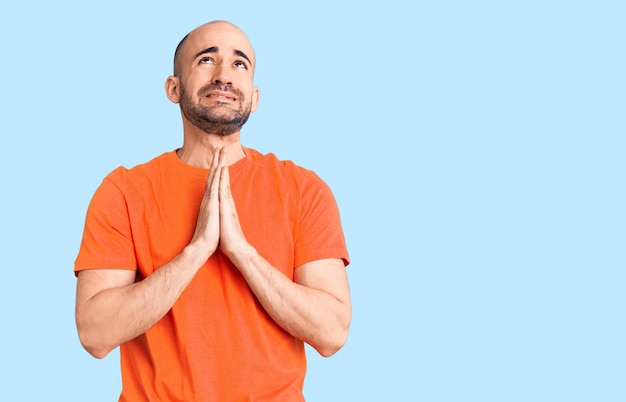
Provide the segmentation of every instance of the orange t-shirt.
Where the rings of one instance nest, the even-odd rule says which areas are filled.
[[[303,401],[302,390],[306,366],[304,345],[277,325],[264,310],[235,266],[218,250],[200,270],[167,315],[143,335],[121,345],[122,387],[120,401]],[[82,243],[75,264],[75,272],[86,269],[136,269],[139,282],[181,252],[191,239],[209,170],[185,165],[173,150],[130,170],[121,167],[110,173],[95,193],[88,209]],[[246,157],[229,167],[231,189],[246,238],[268,262],[293,280],[294,268],[304,263],[325,258],[341,258],[348,265],[348,256],[336,202],[329,188],[317,175],[288,161],[280,161],[273,154],[263,155],[253,149],[245,149]]]

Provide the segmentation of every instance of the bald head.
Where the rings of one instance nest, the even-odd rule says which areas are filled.
[[[173,72],[174,76],[179,77],[182,73],[186,60],[194,57],[197,51],[201,51],[212,48],[217,47],[216,44],[222,41],[228,41],[247,59],[254,69],[256,59],[255,54],[251,44],[245,33],[237,26],[227,21],[215,20],[204,24],[196,28],[183,37],[175,49]]]

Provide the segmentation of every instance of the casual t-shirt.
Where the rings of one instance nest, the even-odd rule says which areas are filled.
[[[303,343],[280,328],[266,313],[235,266],[218,250],[202,267],[166,316],[145,333],[121,346],[122,390],[120,401],[301,401],[306,362]],[[178,255],[192,238],[209,171],[184,164],[173,150],[130,170],[121,167],[110,173],[97,190],[88,209],[82,243],[75,264],[75,272],[86,269],[124,269],[136,271],[138,282]],[[293,280],[295,267],[310,261],[328,258],[340,258],[348,265],[348,256],[336,202],[328,186],[314,173],[287,161],[246,148],[246,157],[229,167],[232,193],[245,237],[269,263]]]

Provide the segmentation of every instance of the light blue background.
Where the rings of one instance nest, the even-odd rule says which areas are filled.
[[[624,308],[626,196],[624,190],[626,120],[625,8],[620,1],[411,1],[270,3],[258,1],[220,2],[112,2],[13,2],[0,6],[1,105],[2,263],[1,291],[2,399],[14,401],[114,401],[120,392],[118,352],[102,360],[92,359],[79,345],[73,319],[75,280],[72,270],[80,240],[86,206],[103,177],[118,165],[133,166],[182,144],[179,110],[164,97],[163,82],[170,72],[173,50],[183,34],[211,19],[229,19],[247,31],[258,53],[256,83],[261,89],[261,105],[242,132],[244,144],[313,169],[332,186],[340,207],[352,261],[349,271],[354,307],[351,334],[345,348],[328,360],[310,353],[305,393],[309,401],[626,401]]]

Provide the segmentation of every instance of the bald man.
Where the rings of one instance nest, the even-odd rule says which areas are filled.
[[[77,278],[76,321],[80,342],[89,353],[100,359],[120,345],[122,380],[121,401],[304,401],[302,390],[306,367],[304,342],[316,349],[322,356],[331,356],[346,343],[351,317],[351,304],[346,270],[349,260],[336,202],[328,186],[312,171],[241,145],[240,130],[259,103],[259,90],[253,83],[256,56],[248,37],[237,27],[225,21],[214,21],[194,29],[179,43],[174,56],[174,74],[165,80],[166,96],[180,107],[183,124],[183,146],[130,169],[119,167],[107,175],[95,193],[88,208],[82,242],[75,264]]]

